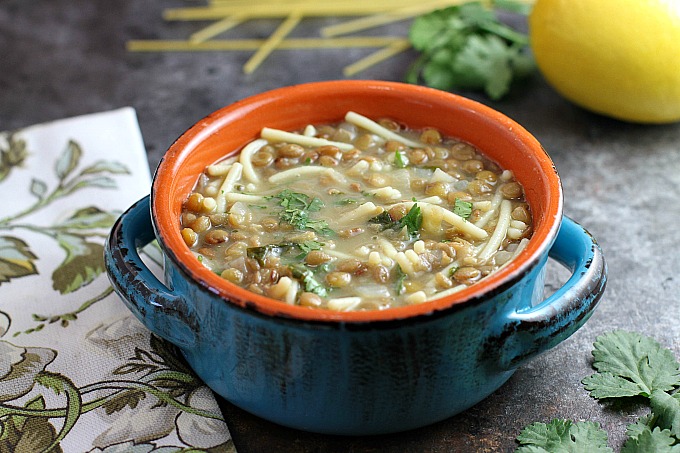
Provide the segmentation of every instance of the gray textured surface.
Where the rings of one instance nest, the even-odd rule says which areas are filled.
[[[614,412],[588,397],[579,381],[590,373],[590,347],[598,334],[617,328],[634,330],[653,336],[680,356],[679,261],[680,124],[660,126],[631,125],[593,115],[565,102],[537,75],[500,104],[477,98],[519,121],[541,141],[555,162],[564,184],[566,214],[583,224],[599,240],[610,266],[609,286],[597,312],[582,330],[558,347],[519,369],[511,380],[487,400],[463,414],[430,427],[394,436],[367,438],[339,438],[296,432],[261,421],[224,402],[223,408],[239,452],[265,451],[440,452],[513,451],[514,438],[527,423],[549,420],[556,417],[599,421],[610,434],[610,444],[618,450],[636,407]],[[173,1],[119,0],[104,3],[81,0],[0,0],[0,131],[60,118],[131,105],[136,109],[153,170],[168,145],[194,122],[219,107],[258,92],[294,83],[340,78],[342,68],[368,52],[364,50],[280,51],[271,56],[254,75],[246,76],[240,71],[250,52],[168,53],[130,54],[123,47],[128,39],[151,38],[184,38],[202,24],[164,23],[160,18],[163,7],[190,3]],[[400,80],[414,55],[408,52],[361,74],[365,78]],[[230,36],[260,37],[272,32],[276,22],[261,20],[235,30]],[[295,35],[314,34],[320,26],[332,20],[307,20]],[[565,273],[551,269],[548,286],[556,286]],[[405,33],[405,23],[378,32]]]

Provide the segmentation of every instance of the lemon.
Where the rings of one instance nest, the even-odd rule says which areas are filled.
[[[531,46],[539,69],[547,81],[564,97],[589,110],[625,121],[644,123],[668,123],[680,120],[680,0],[537,0],[529,18],[529,30]]]

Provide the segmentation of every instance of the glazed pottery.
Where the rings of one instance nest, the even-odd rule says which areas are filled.
[[[448,93],[411,85],[373,81],[335,81],[293,86],[267,92],[230,105],[199,121],[169,148],[155,175],[151,193],[124,213],[113,228],[106,249],[106,267],[114,287],[129,308],[153,333],[177,345],[192,368],[213,390],[232,403],[267,420],[298,429],[332,434],[359,435],[395,432],[420,427],[449,417],[474,405],[501,386],[519,365],[569,337],[589,319],[605,288],[606,266],[597,242],[579,225],[563,215],[561,184],[552,162],[536,140],[519,124],[482,104]],[[433,127],[471,143],[502,167],[511,170],[523,186],[534,220],[534,233],[528,245],[515,260],[480,282],[453,295],[417,305],[380,311],[336,312],[295,306],[254,294],[229,283],[200,264],[181,239],[179,222],[182,205],[203,169],[257,137],[262,126],[294,131],[310,124],[337,122],[350,110],[372,118],[388,117],[414,128]],[[572,277],[554,295],[544,298],[544,274],[548,256],[570,268]],[[141,260],[137,249],[156,238],[165,256],[165,282],[158,281]]]

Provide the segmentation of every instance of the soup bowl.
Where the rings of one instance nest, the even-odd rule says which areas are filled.
[[[478,403],[501,386],[521,364],[572,335],[591,316],[605,288],[606,266],[600,249],[589,233],[563,214],[563,198],[560,180],[551,160],[536,139],[516,122],[484,105],[456,95],[413,85],[373,81],[330,81],[287,87],[259,94],[223,108],[196,123],[169,148],[155,174],[150,194],[122,214],[110,233],[105,254],[107,272],[115,290],[135,316],[155,334],[176,345],[201,379],[218,394],[246,411],[279,424],[307,431],[348,435],[389,433],[420,427],[452,416]],[[339,312],[285,304],[231,284],[201,264],[182,240],[180,222],[182,206],[204,168],[256,138],[263,126],[294,131],[307,125],[336,122],[351,110],[372,118],[388,117],[412,128],[433,127],[470,143],[502,167],[511,170],[522,185],[533,217],[534,232],[526,247],[510,263],[475,284],[449,296],[415,305],[374,311]],[[549,256],[571,269],[571,278],[551,296],[544,297],[544,274]],[[164,282],[155,277],[140,258],[138,249],[156,238],[164,254]]]

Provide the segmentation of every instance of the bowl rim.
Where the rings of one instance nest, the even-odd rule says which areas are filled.
[[[341,80],[308,83],[283,87],[260,93],[226,106],[210,114],[193,125],[170,146],[160,162],[154,174],[151,191],[151,218],[156,237],[165,255],[188,279],[197,283],[201,289],[219,297],[225,302],[270,317],[283,318],[307,322],[336,323],[362,323],[378,321],[392,321],[436,314],[469,306],[488,299],[512,286],[539,264],[556,237],[561,223],[563,207],[563,193],[560,179],[553,162],[538,141],[523,127],[502,113],[474,100],[451,93],[420,86],[396,82],[365,80]],[[545,219],[540,230],[535,229],[526,248],[507,265],[471,286],[448,296],[414,305],[379,310],[342,312],[291,305],[275,299],[253,293],[223,279],[209,270],[196,259],[181,238],[179,220],[172,217],[169,207],[173,200],[170,190],[166,190],[181,165],[181,161],[187,150],[200,144],[202,140],[224,127],[234,115],[246,115],[276,99],[306,95],[314,99],[314,93],[329,93],[344,95],[348,92],[395,93],[402,95],[455,103],[457,107],[480,115],[507,130],[519,140],[539,163],[541,174],[549,184]],[[225,155],[233,150],[225,150]]]

